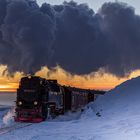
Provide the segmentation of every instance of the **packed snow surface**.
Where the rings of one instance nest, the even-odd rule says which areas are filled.
[[[112,90],[108,92],[104,96],[100,97],[94,102],[89,104],[85,111],[82,113],[78,112],[74,114],[68,113],[64,116],[60,116],[56,119],[36,124],[33,124],[27,127],[22,128],[8,133],[0,136],[0,140],[140,140],[140,77],[133,79],[128,81],[124,83]],[[9,117],[7,116],[9,119],[10,115],[9,113]]]

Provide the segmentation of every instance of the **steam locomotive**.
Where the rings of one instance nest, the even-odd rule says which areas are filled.
[[[95,97],[92,90],[87,90],[69,87],[65,86],[61,86],[61,85],[57,83],[57,80],[47,80],[38,76],[27,76],[22,78],[21,78],[20,82],[19,87],[17,90],[16,108],[15,111],[16,115],[15,116],[15,121],[32,122],[39,122],[43,121],[48,118],[53,118],[58,115],[63,114],[68,111],[77,111],[78,109],[82,109],[85,105],[92,101],[94,101]]]

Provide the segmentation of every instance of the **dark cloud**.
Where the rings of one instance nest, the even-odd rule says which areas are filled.
[[[120,77],[127,75],[132,71],[140,68],[140,62],[139,64],[140,54],[139,56],[140,48],[140,17],[136,15],[134,9],[126,4],[122,3],[105,3],[100,9],[98,13],[96,13],[85,4],[78,4],[72,1],[70,2],[65,2],[61,5],[52,5],[44,3],[40,8],[35,1],[29,0],[0,0],[0,63],[8,66],[8,71],[11,73],[18,71],[23,71],[24,73],[35,72],[39,70],[43,66],[47,66],[51,68],[59,65],[70,73],[81,74],[86,74],[97,71],[101,68],[108,72]]]

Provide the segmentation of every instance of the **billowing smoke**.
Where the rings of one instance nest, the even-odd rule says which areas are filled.
[[[27,0],[0,0],[0,13],[0,28],[1,32],[0,33],[1,34],[0,39],[0,63],[6,65],[4,64],[8,65],[8,68],[9,72],[22,71],[29,74],[30,70],[34,72],[41,69],[39,67],[47,65],[48,62],[52,53],[51,46],[54,40],[54,31],[55,25],[54,18],[52,13],[53,11],[49,5],[46,5],[47,9],[47,10],[42,7],[41,9],[35,2]]]
[[[134,9],[126,4],[122,3],[106,3],[101,7],[97,13],[96,13],[85,4],[78,4],[72,1],[70,2],[65,2],[61,5],[52,5],[44,3],[40,8],[35,1],[29,0],[0,0],[0,63],[8,66],[8,71],[12,73],[19,71],[26,73],[39,71],[42,66],[47,66],[52,68],[58,65],[70,73],[81,74],[86,74],[103,69],[108,72],[120,77],[127,75],[132,71],[140,68],[139,56],[140,48],[140,16],[136,15]]]
[[[136,15],[134,9],[135,8],[129,7],[125,4],[117,3],[107,3],[102,6],[102,7],[100,11],[100,14],[103,20],[101,24],[102,26],[102,31],[106,34],[107,38],[109,44],[108,49],[109,50],[107,59],[106,60],[105,67],[107,71],[114,74],[118,76],[123,76],[128,74],[132,71],[140,68],[140,64],[139,59],[140,59],[139,55],[140,49],[140,16]]]

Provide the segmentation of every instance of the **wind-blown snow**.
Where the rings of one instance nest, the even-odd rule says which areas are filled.
[[[13,123],[14,121],[13,115],[14,117],[15,115],[15,110],[16,109],[12,108],[4,115],[3,119],[3,123],[7,126]]]
[[[75,117],[76,115],[67,114],[66,116],[62,117],[62,116],[57,118],[53,121],[48,121],[36,124],[17,130],[11,132],[0,137],[0,140],[7,140],[11,139],[18,140],[139,140],[140,138],[140,77],[133,79],[124,83],[112,90],[106,93],[106,95],[99,98],[94,103],[90,103],[85,111],[80,115],[77,112],[77,118]],[[68,116],[75,119],[64,119]]]

